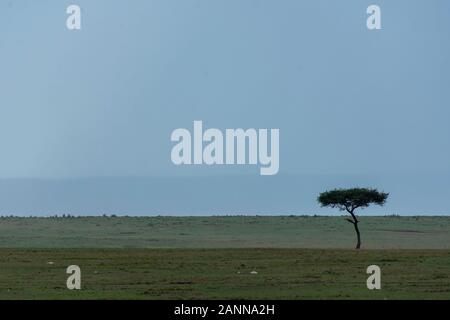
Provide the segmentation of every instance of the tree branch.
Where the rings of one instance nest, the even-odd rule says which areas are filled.
[[[352,217],[354,221],[354,224],[357,224],[359,222],[353,212],[355,208],[352,207],[352,209],[349,209],[346,205],[346,210]]]

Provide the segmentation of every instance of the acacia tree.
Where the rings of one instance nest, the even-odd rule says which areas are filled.
[[[357,188],[353,188],[351,189],[335,189],[321,193],[317,199],[322,207],[326,207],[337,208],[342,211],[346,211],[351,215],[352,219],[348,219],[346,220],[353,224],[357,235],[357,242],[356,249],[359,249],[361,245],[361,241],[360,232],[358,226],[359,222],[354,212],[357,208],[363,208],[367,207],[371,204],[376,204],[382,206],[384,205],[389,195],[388,193],[379,192],[377,189]]]

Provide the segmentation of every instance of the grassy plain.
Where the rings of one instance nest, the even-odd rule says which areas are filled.
[[[284,216],[279,217],[249,216],[219,216],[215,217],[91,217],[69,218],[0,218],[0,247],[7,248],[187,248],[314,248],[350,249],[354,247],[355,237],[353,226],[342,217]],[[360,216],[363,248],[370,249],[450,249],[450,217],[368,217]]]
[[[355,241],[352,226],[341,217],[181,217],[110,218],[0,218],[0,299],[406,299],[450,299],[450,219],[442,217],[361,217],[363,251],[352,250]],[[82,272],[82,290],[71,291],[66,288],[66,267],[73,264],[80,265]],[[372,264],[380,265],[382,272],[382,290],[368,290],[366,286],[366,267]]]

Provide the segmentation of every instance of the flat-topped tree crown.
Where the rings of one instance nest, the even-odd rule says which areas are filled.
[[[317,199],[322,207],[328,207],[337,208],[342,211],[347,211],[352,217],[352,219],[346,219],[353,224],[357,235],[357,244],[356,248],[359,249],[361,244],[361,239],[358,224],[359,222],[354,213],[354,209],[367,207],[371,204],[384,205],[389,195],[388,193],[379,192],[378,190],[365,188],[354,188],[350,189],[335,189],[321,193]]]
[[[362,208],[367,207],[371,204],[376,204],[381,206],[385,204],[389,194],[381,192],[375,189],[359,188],[353,188],[349,189],[336,189],[329,191],[324,192],[319,195],[318,200],[322,207],[328,207],[337,208],[343,211],[345,210],[351,213],[356,209],[361,207]]]

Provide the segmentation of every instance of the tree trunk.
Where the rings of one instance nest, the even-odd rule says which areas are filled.
[[[357,242],[356,249],[360,249],[361,243],[360,234],[358,226],[358,221],[356,221],[354,222],[354,226],[357,236]]]
[[[347,208],[347,210],[351,215],[353,219],[354,220],[348,219],[349,222],[353,224],[357,235],[357,242],[356,249],[360,249],[361,245],[361,241],[360,232],[358,226],[359,221],[357,219],[353,212],[354,210],[354,208],[350,209]]]

